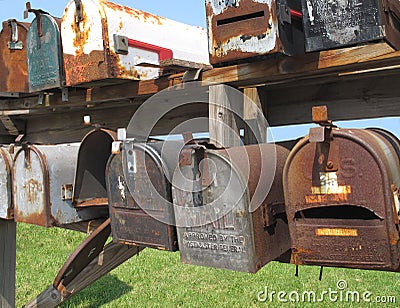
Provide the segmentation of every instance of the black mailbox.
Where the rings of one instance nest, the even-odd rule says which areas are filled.
[[[379,40],[384,40],[388,42],[398,50],[400,47],[399,19],[400,5],[399,1],[389,0],[369,0],[363,1],[359,0],[343,1],[315,0],[302,0],[303,19],[306,47],[307,52],[336,48],[341,47]]]
[[[106,171],[106,179],[110,210],[111,226],[114,240],[128,244],[138,245],[170,251],[174,251],[178,249],[177,239],[171,195],[171,185],[168,179],[169,170],[166,163],[162,158],[160,154],[163,142],[141,143],[136,143],[132,140],[123,141],[121,152],[110,157]]]

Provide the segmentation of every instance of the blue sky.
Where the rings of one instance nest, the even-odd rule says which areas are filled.
[[[205,20],[205,7],[204,0],[114,0],[113,2],[139,9],[151,13],[189,24],[199,26],[206,27]],[[400,118],[392,118],[373,120],[337,122],[340,127],[356,127],[360,128],[369,127],[381,127],[389,130],[400,137]],[[26,0],[0,0],[0,20],[3,21],[12,18],[22,21]],[[57,17],[61,17],[66,6],[69,0],[30,0],[32,8],[40,8],[48,12]],[[299,125],[294,129],[290,127],[284,127],[273,130],[274,137],[278,140],[303,136],[308,133],[310,125]],[[31,14],[30,19],[33,19],[33,14]]]
[[[128,6],[168,18],[183,22],[188,24],[205,27],[205,7],[204,0],[114,0],[113,2]],[[0,20],[3,21],[12,18],[23,21],[23,14],[27,0],[0,0]],[[32,8],[40,8],[48,12],[57,17],[61,17],[65,7],[69,1],[67,0],[30,0]]]

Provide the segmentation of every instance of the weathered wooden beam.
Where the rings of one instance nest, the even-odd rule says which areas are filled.
[[[218,147],[225,147],[240,146],[240,141],[239,130],[235,119],[235,115],[233,111],[235,109],[231,101],[231,92],[227,86],[220,85],[209,86],[209,120],[210,142]]]
[[[317,105],[327,105],[329,109],[329,115],[332,120],[349,120],[373,118],[393,116],[400,116],[399,100],[400,96],[400,88],[393,85],[400,83],[400,70],[395,74],[388,74],[377,77],[373,75],[355,80],[343,77],[338,80],[316,85],[308,84],[291,85],[290,87],[281,85],[277,86],[273,86],[262,88],[268,96],[267,116],[269,125],[274,126],[307,123],[311,123],[311,107]]]
[[[244,111],[243,118],[247,126],[245,127],[244,140],[244,144],[253,144],[262,143],[266,142],[266,137],[267,123],[263,114],[261,101],[260,94],[257,88],[253,87],[249,88],[243,88],[244,100]]]
[[[4,220],[0,219],[0,307],[5,308],[11,307],[15,307],[15,284],[16,262],[16,223],[13,221]]]
[[[385,43],[378,43],[367,45],[305,54],[300,56],[290,57],[283,56],[250,63],[246,63],[213,69],[203,73],[203,81],[210,83],[232,83],[246,85],[257,83],[266,83],[279,80],[289,80],[295,78],[303,78],[311,76],[314,78],[324,74],[336,75],[340,72],[352,70],[359,68],[383,67],[387,65],[400,64],[400,52],[395,52],[390,46]]]

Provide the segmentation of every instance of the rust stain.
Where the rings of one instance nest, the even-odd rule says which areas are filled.
[[[27,199],[28,197],[28,202],[33,204],[37,202],[39,198],[39,194],[44,191],[43,190],[42,185],[37,181],[33,179],[30,179],[26,185],[24,185],[24,190],[26,191]]]
[[[8,43],[11,38],[11,28],[7,20],[2,24],[3,28],[0,34],[0,92],[29,92],[28,79],[27,56],[25,47],[26,43],[27,30],[29,27],[29,23],[23,23],[17,22],[18,34],[18,40],[22,42],[24,47],[22,50],[10,50],[8,47]]]
[[[82,20],[78,23],[74,23],[76,22],[71,23],[71,29],[74,34],[73,46],[76,48],[76,55],[77,57],[83,54],[84,47],[89,37],[90,33],[90,27],[87,26],[88,18],[83,3],[82,4]],[[77,14],[75,10],[75,19],[77,18]],[[83,31],[80,30],[83,29]]]
[[[115,11],[120,12],[124,12],[130,15],[135,18],[139,19],[143,19],[147,22],[150,22],[155,24],[162,25],[163,23],[166,19],[162,17],[149,13],[132,8],[104,0],[101,2],[105,6]]]

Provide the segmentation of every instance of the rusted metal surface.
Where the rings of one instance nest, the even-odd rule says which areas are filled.
[[[27,55],[26,52],[26,39],[29,27],[29,23],[24,23],[11,19],[2,23],[2,29],[0,33],[0,96],[2,96],[1,92],[19,92],[24,93],[29,92],[28,81]]]
[[[61,31],[64,54],[64,63],[66,70],[66,83],[70,86],[95,82],[111,83],[116,82],[120,79],[143,80],[156,78],[161,74],[160,67],[160,61],[164,60],[165,50],[169,50],[167,58],[173,57],[177,59],[207,64],[208,60],[206,31],[199,27],[189,26],[141,11],[102,0],[81,0],[78,5],[74,0],[69,2],[63,14]]]
[[[283,191],[281,177],[284,163],[289,151],[282,147],[269,144],[235,147],[225,150],[214,150],[206,149],[205,154],[198,151],[192,151],[192,161],[191,165],[181,164],[173,176],[173,196],[176,220],[178,227],[178,238],[182,262],[192,264],[254,273],[267,263],[278,258],[290,249],[290,241],[284,206]],[[204,176],[209,177],[208,181],[203,181]],[[183,184],[188,180],[192,181],[187,185]]]
[[[88,264],[96,258],[103,250],[106,242],[111,233],[110,220],[108,219],[101,225],[82,242],[69,257],[68,259],[60,270],[53,283],[53,286],[61,292],[64,288],[70,284]]]
[[[398,1],[394,0],[342,1],[344,2],[337,2],[314,0],[302,0],[304,29],[306,40],[306,50],[311,51],[324,50],[347,46],[384,39],[397,49],[400,49],[400,29],[399,25],[400,5]]]
[[[60,33],[60,20],[50,15],[37,10],[29,10],[34,12],[36,16],[30,26],[27,37],[28,80],[30,92],[38,91],[60,87],[64,85],[64,80],[62,56],[62,49]]]
[[[400,143],[393,137],[390,143],[383,134],[368,130],[331,128],[331,137],[322,142],[311,142],[307,136],[294,147],[286,163],[283,177],[288,220],[292,244],[292,255],[294,264],[303,264],[381,270],[398,271],[400,263],[399,236],[399,201],[397,192],[400,184],[399,178],[400,172],[398,151]]]
[[[83,139],[80,145],[74,183],[73,195],[72,202],[75,207],[107,206],[108,204],[105,173],[107,162],[111,154],[111,145],[116,139],[117,135],[114,131],[103,129],[96,129],[96,130],[89,132]]]
[[[252,57],[276,53],[283,53],[289,55],[293,55],[303,53],[304,49],[303,44],[303,35],[301,21],[298,17],[301,6],[298,1],[274,0],[254,0],[226,1],[206,0],[206,9],[209,43],[210,62],[213,64],[230,61],[235,61]],[[290,14],[290,9],[298,14]]]
[[[0,149],[0,219],[4,219],[9,220],[14,218],[14,212],[12,198],[12,171],[14,152],[14,146],[2,146]]]
[[[13,170],[13,193],[15,221],[28,223],[46,227],[59,226],[97,218],[107,216],[107,211],[85,209],[77,210],[72,206],[72,200],[63,198],[62,189],[65,185],[72,185],[73,182],[79,144],[66,144],[62,145],[25,145],[15,156]]]
[[[178,249],[177,239],[171,195],[171,186],[167,177],[169,171],[165,162],[160,155],[160,149],[163,143],[155,142],[147,144],[137,143],[127,140],[123,145],[123,149],[120,154],[111,156],[106,173],[106,177],[109,196],[111,225],[114,240],[131,245],[138,245],[165,250],[174,251]]]

